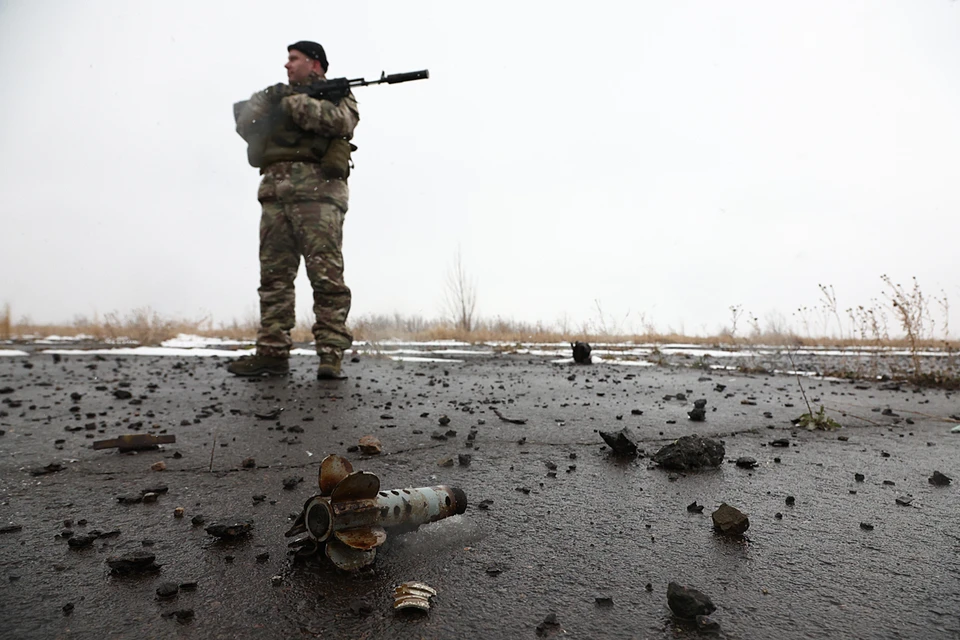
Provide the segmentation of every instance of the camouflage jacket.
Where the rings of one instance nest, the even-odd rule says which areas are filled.
[[[268,163],[261,168],[262,179],[258,192],[258,199],[263,202],[281,199],[288,201],[305,201],[328,200],[347,210],[349,191],[346,179],[327,179],[322,175],[316,159],[301,161],[291,159]],[[359,120],[357,102],[352,94],[347,95],[339,104],[326,100],[317,100],[301,93],[282,98],[280,106],[285,116],[291,120],[295,128],[302,130],[303,138],[324,143],[332,138],[351,139]],[[274,103],[270,98],[268,89],[254,94],[241,108],[237,117],[237,132],[249,143],[253,143],[258,131],[257,124],[263,122],[269,116]]]

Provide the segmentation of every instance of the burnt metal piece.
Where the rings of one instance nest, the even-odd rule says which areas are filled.
[[[318,552],[323,542],[326,556],[339,568],[349,571],[359,570],[374,563],[377,549],[386,541],[388,528],[411,530],[421,525],[465,512],[467,504],[466,496],[462,490],[446,486],[440,486],[381,491],[379,478],[375,474],[354,470],[349,461],[333,453],[322,460],[318,481],[321,492],[307,500],[300,515],[286,533],[286,537],[306,535],[290,544],[313,553]]]
[[[129,434],[131,435],[123,435],[113,439],[97,441],[93,443],[94,450],[113,448],[117,448],[120,453],[143,450],[149,450],[156,449],[161,444],[171,444],[176,442],[176,435]]]
[[[429,598],[437,595],[437,591],[425,583],[410,581],[397,586],[394,591],[394,601],[393,608],[397,610],[403,610],[412,609],[422,611],[427,611],[430,607]]]

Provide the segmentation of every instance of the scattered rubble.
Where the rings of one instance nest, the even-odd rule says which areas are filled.
[[[695,401],[694,402],[694,409],[688,412],[689,419],[692,421],[704,421],[706,414],[706,408],[707,399],[700,399]]]
[[[566,633],[558,621],[555,613],[550,613],[545,618],[536,628],[536,636],[543,638],[547,638]]]
[[[632,433],[629,428],[625,426],[624,428],[616,432],[608,432],[600,431],[599,434],[608,446],[612,449],[614,454],[625,456],[636,456],[638,452],[638,448]]]
[[[253,519],[235,519],[216,523],[206,526],[205,530],[208,534],[221,539],[232,539],[244,536],[250,533],[253,526]]]
[[[725,535],[741,535],[746,532],[749,527],[749,520],[747,516],[737,509],[725,503],[723,503],[712,515],[715,530]]]
[[[694,470],[710,467],[717,467],[722,463],[725,453],[724,444],[720,441],[695,435],[688,435],[680,438],[673,443],[664,446],[653,456],[652,460],[665,469],[677,471]]]
[[[934,471],[932,476],[928,480],[929,484],[936,486],[946,486],[951,483],[952,479],[938,471]]]
[[[122,556],[116,556],[110,557],[105,561],[111,569],[112,573],[118,575],[125,575],[137,573],[142,573],[158,571],[161,567],[155,563],[156,558],[154,554],[140,551],[129,553]]]
[[[682,586],[675,582],[670,582],[667,591],[667,600],[670,610],[679,618],[692,620],[700,616],[705,616],[714,612],[716,607],[707,595],[696,589]]]

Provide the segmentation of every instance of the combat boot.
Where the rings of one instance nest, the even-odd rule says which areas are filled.
[[[325,351],[320,354],[320,362],[317,374],[317,380],[342,379],[346,377],[341,372],[342,352],[338,351]]]
[[[228,365],[227,370],[231,373],[240,376],[258,376],[262,375],[273,376],[281,376],[289,374],[289,358],[285,357],[272,357],[260,355],[250,355],[241,357]]]

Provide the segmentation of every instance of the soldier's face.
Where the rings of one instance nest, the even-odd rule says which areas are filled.
[[[296,50],[290,50],[288,54],[288,60],[284,67],[287,71],[288,82],[293,83],[302,82],[308,79],[312,71],[322,74],[322,69],[319,61],[313,59]]]

